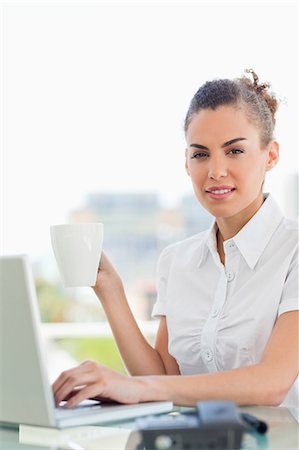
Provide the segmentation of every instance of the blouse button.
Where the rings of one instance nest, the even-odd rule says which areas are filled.
[[[212,316],[213,318],[217,317],[219,313],[219,309],[217,308],[215,308],[212,312]]]
[[[234,279],[235,275],[233,272],[230,271],[226,273],[227,279],[228,281],[232,281]]]
[[[213,353],[211,349],[210,348],[206,348],[203,353],[204,359],[208,362],[212,361],[213,359]]]

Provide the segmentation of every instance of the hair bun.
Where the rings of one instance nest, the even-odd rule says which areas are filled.
[[[247,77],[243,78],[247,86],[254,90],[257,94],[261,96],[267,104],[272,114],[274,122],[275,122],[275,114],[277,110],[278,106],[278,102],[274,94],[267,91],[270,87],[270,83],[266,82],[262,83],[259,83],[259,78],[258,76],[253,69],[249,68],[251,69],[245,69],[244,71],[245,73],[249,73],[252,75],[253,81],[252,81]]]
[[[245,73],[249,73],[252,75],[253,79],[253,86],[257,92],[260,92],[264,90],[269,88],[270,86],[271,85],[267,82],[263,83],[264,84],[259,84],[259,78],[257,74],[255,73],[253,69],[245,69]]]
[[[254,71],[253,69],[245,69],[244,71],[245,73],[249,73],[252,74],[253,80],[253,85],[254,87],[258,86],[259,79],[257,75]]]

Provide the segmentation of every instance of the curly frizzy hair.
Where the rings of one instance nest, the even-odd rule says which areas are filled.
[[[217,79],[212,81],[208,81],[198,89],[191,101],[184,123],[185,134],[194,115],[203,109],[215,109],[221,106],[229,105],[239,107],[243,107],[249,121],[257,126],[260,131],[261,143],[266,146],[273,138],[275,123],[275,116],[278,106],[278,101],[273,93],[269,92],[270,83],[259,83],[259,79],[255,72],[251,69],[246,69],[244,73],[248,73],[253,77],[250,79],[246,76],[232,80],[228,79]]]

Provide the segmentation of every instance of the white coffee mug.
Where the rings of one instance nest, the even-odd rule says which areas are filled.
[[[68,287],[91,286],[95,286],[102,251],[103,239],[103,223],[80,223],[78,224],[70,224],[54,225],[50,227],[51,240],[54,253],[61,277],[64,285]]]

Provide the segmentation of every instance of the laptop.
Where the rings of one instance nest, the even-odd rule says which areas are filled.
[[[150,414],[158,414],[171,411],[173,406],[172,402],[150,402],[126,405],[117,403],[113,404],[87,401],[70,410],[60,407],[56,408],[46,368],[41,336],[39,311],[32,270],[27,255],[0,257],[0,424],[8,426],[16,426],[23,424],[62,428],[82,425],[97,424],[126,420]]]

